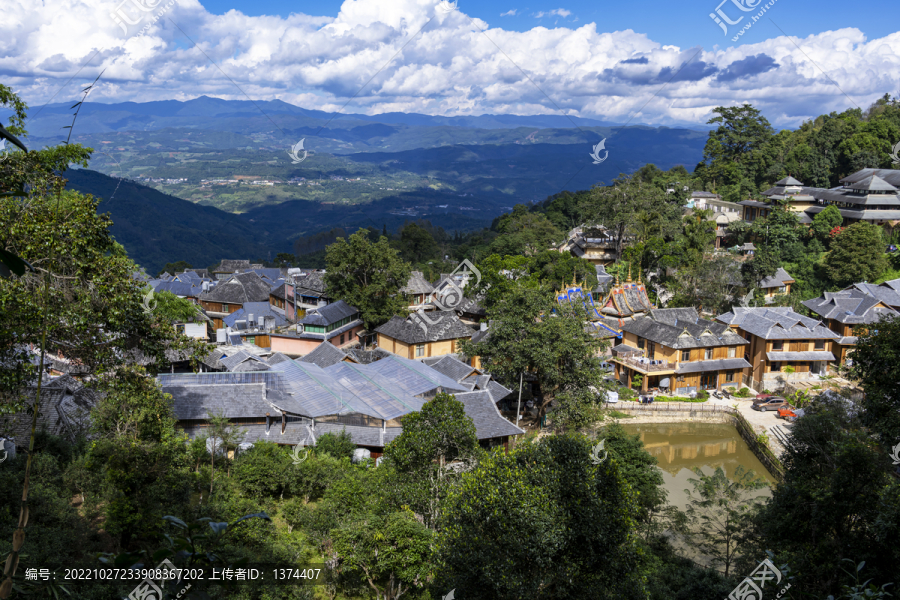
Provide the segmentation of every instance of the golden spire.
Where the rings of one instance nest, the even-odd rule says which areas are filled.
[[[640,285],[642,283],[641,278],[641,271],[639,267],[638,272],[638,276],[637,283]]]
[[[576,278],[577,272],[577,268],[576,266],[573,270],[573,276],[572,285],[576,285]]]
[[[628,277],[626,283],[630,283],[632,282],[631,269],[631,264],[629,261],[628,268]]]
[[[618,288],[620,285],[619,276],[619,272],[617,268],[616,275],[616,279],[615,286]]]

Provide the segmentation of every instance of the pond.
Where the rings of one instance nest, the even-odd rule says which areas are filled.
[[[668,503],[683,510],[687,503],[686,489],[694,491],[689,479],[698,477],[691,469],[698,467],[706,474],[712,474],[717,467],[722,467],[727,477],[733,478],[738,467],[743,466],[745,470],[752,470],[759,477],[763,478],[770,486],[776,482],[739,434],[733,425],[721,423],[685,422],[681,423],[635,424],[621,423],[628,433],[639,435],[647,451],[656,458],[664,480],[663,486],[668,493]],[[759,490],[759,495],[769,497],[771,493],[769,487]]]

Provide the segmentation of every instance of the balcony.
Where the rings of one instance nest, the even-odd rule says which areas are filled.
[[[674,372],[676,368],[676,363],[664,360],[653,360],[642,357],[636,353],[629,353],[627,354],[621,354],[612,359],[612,360],[635,370],[645,373]]]

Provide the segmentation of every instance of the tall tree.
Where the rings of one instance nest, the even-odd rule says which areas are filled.
[[[635,499],[614,460],[595,465],[591,460],[591,442],[582,436],[571,434],[543,438],[540,442],[521,445],[507,455],[498,451],[483,459],[474,470],[463,475],[460,485],[452,491],[447,512],[438,534],[436,584],[441,594],[454,588],[458,597],[498,600],[560,598],[582,599],[605,598],[646,598],[637,563],[638,557],[634,536]]]
[[[693,468],[699,479],[689,479],[694,491],[685,490],[689,496],[686,514],[693,527],[690,534],[700,551],[711,557],[713,564],[723,567],[726,577],[730,574],[739,552],[740,533],[747,525],[754,509],[762,504],[763,500],[757,492],[766,486],[765,481],[756,477],[752,471],[745,471],[742,466],[738,466],[734,479],[728,479],[722,467],[717,467],[713,475],[705,475],[698,467]]]
[[[325,280],[329,295],[333,298],[343,300],[359,310],[366,328],[370,331],[387,321],[396,314],[403,314],[408,307],[398,290],[407,284],[411,271],[410,265],[402,260],[395,249],[391,248],[387,238],[381,237],[374,243],[370,241],[365,229],[351,235],[348,240],[340,238],[326,249],[327,266]]]
[[[704,151],[704,160],[707,164],[728,163],[741,163],[746,161],[751,151],[760,147],[770,140],[774,132],[772,126],[759,110],[747,103],[739,106],[727,107],[716,107],[712,112],[718,114],[706,123],[711,124],[719,124],[718,128],[710,132]]]
[[[833,205],[828,205],[825,209],[814,216],[810,228],[810,234],[814,236],[825,246],[829,246],[832,240],[830,234],[833,229],[842,225],[843,219],[839,209]]]
[[[862,417],[864,421],[877,435],[885,447],[891,447],[900,440],[900,388],[897,384],[900,380],[900,348],[896,342],[900,337],[900,318],[882,320],[865,331],[854,332],[859,335],[856,346],[849,356],[852,363],[851,374],[853,378],[861,383],[866,392],[861,404],[865,410]]]
[[[866,222],[856,222],[845,229],[833,240],[831,250],[825,258],[826,271],[834,284],[842,287],[861,281],[875,282],[888,266],[881,227]]]
[[[489,336],[477,343],[463,342],[461,350],[466,356],[480,356],[484,368],[510,387],[518,384],[520,374],[526,372],[537,377],[542,397],[539,406],[539,417],[543,416],[552,400],[563,392],[574,392],[598,383],[602,376],[598,354],[604,343],[585,330],[585,311],[567,304],[555,305],[552,292],[546,286],[537,287],[516,286],[495,305],[486,311],[492,323]]]

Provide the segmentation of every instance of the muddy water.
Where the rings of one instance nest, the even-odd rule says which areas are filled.
[[[717,467],[722,467],[729,478],[733,478],[739,465],[751,471],[771,485],[776,482],[752,452],[734,427],[728,424],[696,422],[679,423],[649,424],[622,424],[628,433],[639,435],[647,450],[656,458],[664,480],[664,487],[668,494],[668,503],[683,510],[687,503],[686,489],[694,491],[689,479],[698,477],[691,469],[698,467],[706,474],[712,474]],[[759,490],[760,496],[771,496],[769,487]]]

